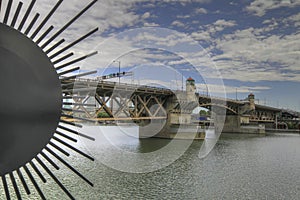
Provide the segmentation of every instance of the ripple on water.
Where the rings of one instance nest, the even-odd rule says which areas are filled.
[[[202,141],[194,141],[185,154],[169,166],[155,172],[136,174],[117,171],[102,164],[101,160],[97,159],[97,151],[101,150],[103,154],[107,154],[107,156],[114,156],[105,144],[100,148],[96,148],[83,146],[82,148],[87,148],[90,154],[95,155],[96,161],[90,162],[83,158],[76,156],[72,156],[65,160],[70,160],[73,165],[77,169],[90,179],[95,185],[92,189],[86,183],[64,168],[54,172],[77,199],[164,199],[281,199],[299,199],[300,195],[300,135],[273,135],[265,137],[229,134],[221,137],[214,150],[204,159],[200,160],[198,156]],[[162,145],[166,140],[153,139],[140,141],[136,139],[129,140],[121,140],[116,142],[119,148],[135,152],[148,152]],[[61,200],[64,199],[63,192],[50,179],[46,185],[40,184],[48,199],[54,199],[59,196]],[[4,199],[4,194],[1,188],[0,199]],[[34,195],[38,195],[33,190]]]

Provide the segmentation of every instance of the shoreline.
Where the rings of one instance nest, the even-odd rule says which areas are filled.
[[[295,134],[300,134],[300,130],[298,129],[266,129],[266,131],[265,129],[266,133],[279,133],[286,134],[284,133]]]

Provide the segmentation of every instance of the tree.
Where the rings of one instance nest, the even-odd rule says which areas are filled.
[[[202,116],[207,116],[208,112],[204,110],[200,110],[199,115]]]
[[[100,112],[99,114],[98,112],[97,118],[109,118],[110,116],[105,112]]]

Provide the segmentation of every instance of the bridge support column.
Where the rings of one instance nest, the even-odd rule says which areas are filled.
[[[204,130],[202,131],[197,128],[199,128],[197,124],[191,124],[191,115],[189,114],[181,114],[169,113],[168,115],[168,119],[164,120],[154,120],[150,123],[147,125],[140,124],[139,131],[139,137],[142,138],[148,138],[152,137],[157,138],[161,138],[174,139],[172,138],[181,139],[204,139],[205,135]]]
[[[265,133],[265,126],[261,124],[260,124],[241,126],[241,116],[237,115],[226,115],[224,126],[222,132],[225,133],[233,133],[252,134],[257,134],[264,135]]]
[[[241,133],[240,118],[240,116],[238,115],[228,115],[225,117],[225,121],[224,126],[222,132],[225,133]],[[218,119],[218,116],[217,117]]]

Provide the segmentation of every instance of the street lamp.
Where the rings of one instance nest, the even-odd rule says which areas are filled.
[[[118,64],[119,70],[119,76],[118,74],[119,80],[119,85],[120,83],[120,73],[121,61],[120,60],[116,60],[112,62],[118,62],[119,66]]]

